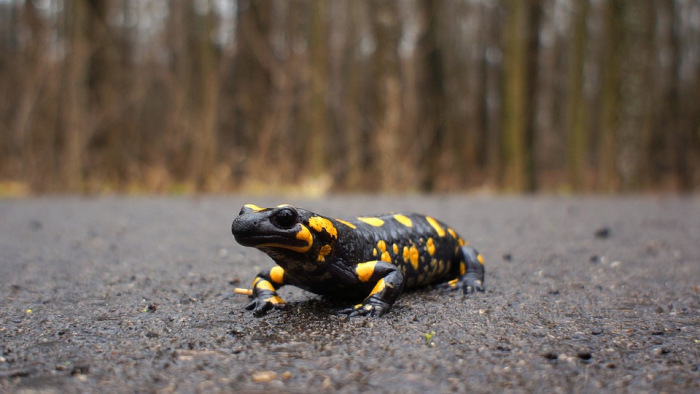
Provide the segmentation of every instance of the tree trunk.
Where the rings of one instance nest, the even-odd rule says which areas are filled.
[[[313,177],[318,177],[328,172],[328,166],[327,137],[330,131],[327,113],[327,95],[328,59],[327,36],[329,32],[327,24],[328,12],[325,0],[315,0],[310,6],[309,46],[309,62],[310,92],[308,137],[306,142],[310,145],[306,150],[307,165],[306,172]]]
[[[63,77],[64,83],[63,117],[61,130],[63,142],[61,162],[59,166],[64,189],[75,192],[84,190],[84,169],[87,129],[85,108],[87,99],[85,80],[88,52],[88,46],[86,36],[88,12],[86,0],[75,0],[64,5],[64,11],[68,51]]]
[[[217,111],[219,98],[219,60],[212,40],[215,32],[216,17],[213,10],[214,4],[210,1],[209,12],[205,15],[196,15],[196,28],[194,32],[192,52],[196,66],[193,77],[196,82],[192,87],[192,94],[197,100],[191,104],[196,114],[197,122],[191,130],[192,150],[192,176],[199,189],[210,190],[221,189],[214,173],[214,169],[218,154]]]
[[[568,175],[573,191],[580,191],[585,189],[586,183],[589,126],[586,107],[587,103],[584,94],[584,69],[587,39],[587,25],[589,4],[588,0],[582,0],[575,3],[573,13],[573,35],[569,49],[568,81],[567,108],[566,106],[567,157]]]
[[[423,104],[419,121],[422,150],[420,165],[421,167],[420,190],[426,192],[434,191],[441,173],[440,158],[443,153],[445,132],[444,119],[445,114],[444,107],[445,91],[444,93],[443,56],[439,41],[439,1],[429,0],[423,0],[422,5],[427,23],[425,33],[419,42],[418,53],[423,56],[423,67],[420,88],[423,93]]]
[[[619,123],[621,78],[620,74],[621,54],[621,45],[623,34],[621,20],[625,0],[607,0],[604,12],[604,24],[606,43],[602,65],[601,113],[600,132],[598,144],[598,189],[607,192],[611,192],[619,189],[619,174],[617,168],[617,140]]]
[[[272,1],[262,0],[239,4],[236,24],[237,52],[233,74],[235,91],[234,95],[237,111],[237,123],[236,128],[238,152],[242,156],[235,161],[243,167],[236,170],[246,179],[256,179],[264,175],[266,168],[259,168],[263,165],[265,140],[270,140],[271,128],[265,125],[265,121],[275,115],[271,109],[272,82],[278,66],[270,51],[268,39],[272,24],[271,15]]]
[[[619,145],[618,154],[618,167],[622,190],[638,190],[646,184],[647,160],[644,154],[649,144],[650,137],[651,96],[653,92],[653,76],[650,70],[651,66],[655,61],[650,48],[653,42],[654,18],[651,8],[651,0],[637,0],[632,2],[626,2],[622,11],[623,45],[620,69],[621,78],[620,91],[620,113],[621,121],[618,129],[619,139],[625,143]]]
[[[536,187],[534,167],[533,146],[535,140],[534,129],[534,101],[536,86],[537,35],[539,30],[540,1],[526,2],[518,0],[509,0],[505,37],[505,85],[504,89],[503,154],[504,167],[502,177],[503,185],[507,190],[518,191],[533,191]]]

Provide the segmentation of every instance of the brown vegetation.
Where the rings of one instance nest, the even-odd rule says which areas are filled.
[[[698,190],[700,173],[700,3],[692,0],[585,1],[541,0],[270,1],[158,0],[0,0],[0,193],[21,190],[34,192],[187,191],[295,190],[310,193],[328,191],[451,191],[484,188],[519,192],[545,190],[587,191]]]

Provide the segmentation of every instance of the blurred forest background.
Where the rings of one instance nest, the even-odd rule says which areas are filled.
[[[700,181],[700,1],[696,0],[335,0],[236,0],[0,0],[0,192],[37,193],[298,191],[304,193],[363,191],[388,192],[446,192],[467,190],[573,192],[697,191]]]

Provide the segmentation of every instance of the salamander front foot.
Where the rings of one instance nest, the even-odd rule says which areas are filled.
[[[387,303],[377,299],[373,299],[367,301],[364,303],[356,305],[355,306],[338,311],[337,314],[349,318],[357,316],[366,316],[379,317],[385,314],[391,309],[391,305]]]
[[[259,297],[254,299],[250,302],[244,307],[247,310],[252,310],[255,317],[260,317],[265,315],[269,310],[274,309],[281,310],[286,309],[287,305],[279,296],[267,297],[269,298]]]
[[[454,279],[450,281],[441,284],[435,287],[444,291],[450,291],[461,290],[465,295],[474,293],[479,292],[484,292],[485,288],[481,280],[469,275],[462,276],[464,277]]]

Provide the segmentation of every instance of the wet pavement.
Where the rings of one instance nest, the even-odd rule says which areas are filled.
[[[700,199],[696,197],[500,197],[455,195],[451,196],[336,196],[319,199],[255,197],[56,197],[0,200],[0,392],[32,391],[195,392],[281,390],[295,392],[533,392],[700,392]],[[287,202],[330,216],[339,217],[396,211],[427,213],[451,225],[486,257],[486,292],[468,297],[427,288],[402,295],[390,313],[380,318],[354,318],[347,321],[333,314],[347,305],[327,301],[294,288],[283,288],[279,293],[291,306],[258,319],[243,309],[248,297],[234,294],[234,287],[248,287],[256,272],[273,264],[264,253],[237,245],[230,233],[230,223],[246,202],[268,207]]]

